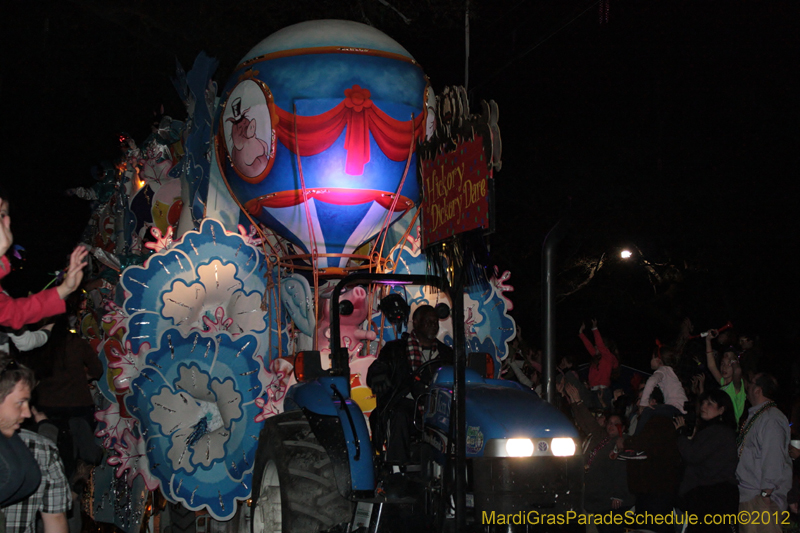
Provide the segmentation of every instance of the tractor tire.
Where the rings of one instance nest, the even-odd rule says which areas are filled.
[[[425,527],[425,532],[446,532],[446,517],[447,513],[445,481],[443,474],[442,469],[436,470],[434,466],[433,453],[430,444],[422,443],[420,450],[420,455],[426,488],[424,501]]]
[[[330,530],[339,525],[348,523],[352,517],[353,505],[338,492],[332,464],[326,451],[316,439],[304,414],[299,410],[277,415],[267,420],[261,432],[253,475],[251,529],[253,533],[279,532],[290,533],[311,533]]]

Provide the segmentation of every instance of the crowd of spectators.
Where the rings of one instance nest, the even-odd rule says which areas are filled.
[[[590,354],[589,366],[575,366],[575,357],[563,354],[557,363],[554,386],[561,406],[582,434],[585,465],[585,511],[592,513],[648,513],[652,515],[699,516],[700,523],[686,527],[686,531],[733,531],[730,524],[704,524],[703,516],[733,515],[741,511],[773,517],[769,524],[737,524],[738,531],[781,531],[781,526],[797,520],[799,494],[798,476],[793,473],[793,460],[800,456],[799,424],[790,424],[786,413],[800,423],[800,397],[785,405],[776,377],[766,371],[757,336],[751,333],[737,334],[730,325],[691,336],[691,322],[685,319],[679,340],[666,345],[657,342],[650,361],[650,374],[634,370],[621,379],[619,353],[614,342],[600,334],[596,320],[592,321],[590,341],[582,324],[577,335]],[[504,377],[514,380],[522,372],[529,382],[541,383],[541,354],[517,340],[510,355],[511,361],[504,366]],[[647,530],[674,532],[674,526],[651,524]],[[598,531],[624,531],[623,526],[597,525]]]
[[[658,343],[651,356],[649,377],[640,371],[622,381],[620,353],[614,341],[602,335],[595,320],[591,320],[591,340],[582,323],[577,336],[590,356],[586,369],[579,369],[572,354],[563,354],[557,364],[555,384],[561,406],[582,433],[585,468],[585,511],[593,513],[624,513],[633,509],[640,514],[691,513],[701,517],[701,523],[686,531],[732,531],[729,524],[704,524],[702,516],[729,515],[744,511],[782,518],[787,510],[797,515],[800,498],[792,461],[800,457],[800,397],[794,399],[788,411],[793,425],[778,404],[780,392],[776,378],[765,371],[757,337],[750,332],[737,335],[731,327],[691,336],[691,322],[685,319],[680,337],[669,346]],[[103,372],[97,356],[78,335],[70,334],[65,301],[80,285],[87,251],[81,246],[71,254],[61,285],[26,298],[15,299],[0,291],[0,531],[36,531],[36,518],[42,521],[45,533],[64,533],[81,529],[66,520],[80,493],[83,466],[99,462],[101,452],[93,443],[94,405],[86,384]],[[525,343],[520,328],[501,370],[503,377],[516,380],[542,395],[542,354]],[[5,254],[13,242],[8,201],[0,189],[0,280],[11,270]],[[780,531],[782,519],[768,524],[738,525],[741,531]],[[794,365],[790,378],[800,389],[800,365]],[[620,525],[597,525],[599,532],[624,531]],[[672,526],[654,524],[647,529],[672,533]],[[42,320],[59,314],[61,318],[49,324]],[[34,423],[29,430],[20,428],[29,418]],[[38,411],[34,406],[34,391],[38,393]]]

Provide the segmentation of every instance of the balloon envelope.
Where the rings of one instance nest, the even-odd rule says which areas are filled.
[[[317,253],[348,254],[377,234],[391,210],[391,223],[419,203],[415,153],[416,138],[424,134],[427,78],[408,52],[382,32],[356,22],[327,20],[306,22],[280,30],[257,45],[244,58],[227,83],[215,122],[217,158],[222,174],[232,192],[250,214],[310,254],[315,241]],[[345,266],[346,258],[321,259],[319,266]],[[409,175],[402,179],[408,162]]]

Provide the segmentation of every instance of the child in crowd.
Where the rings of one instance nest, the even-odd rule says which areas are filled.
[[[648,379],[645,385],[640,402],[640,415],[636,430],[636,434],[640,433],[649,419],[656,414],[663,414],[671,417],[686,414],[685,407],[687,397],[682,384],[672,368],[675,361],[675,353],[671,350],[664,347],[654,351],[651,361],[651,369],[655,372]],[[663,394],[664,402],[663,413],[657,413],[650,405],[650,397],[657,386]]]

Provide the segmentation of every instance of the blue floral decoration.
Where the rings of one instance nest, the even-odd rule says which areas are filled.
[[[145,365],[131,386],[131,393],[124,398],[128,410],[139,420],[141,432],[146,440],[146,451],[152,473],[160,480],[162,492],[169,501],[179,502],[191,510],[205,509],[217,520],[229,520],[236,512],[236,500],[246,500],[251,492],[251,478],[261,425],[253,420],[261,412],[254,402],[263,392],[258,376],[263,369],[260,357],[256,357],[258,343],[255,336],[246,334],[235,336],[219,331],[213,337],[196,331],[185,337],[178,328],[173,328],[163,332],[158,348],[146,354]]]
[[[237,233],[228,233],[220,223],[212,219],[204,219],[199,231],[188,231],[180,241],[150,257],[144,266],[132,266],[124,271],[120,281],[125,291],[124,313],[128,316],[126,340],[130,341],[133,351],[138,352],[142,343],[149,343],[154,349],[166,328],[178,328],[185,337],[194,331],[208,332],[223,331],[235,335],[264,332],[267,328],[266,313],[261,309],[266,285],[263,275],[264,259],[259,250]]]

